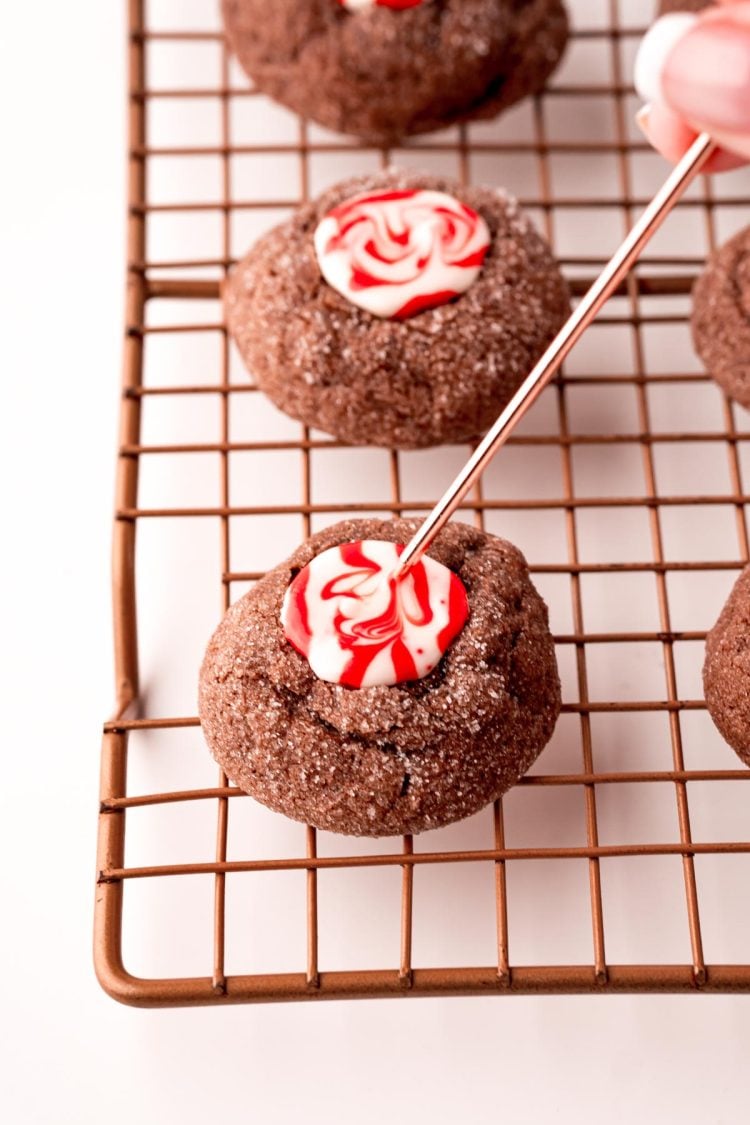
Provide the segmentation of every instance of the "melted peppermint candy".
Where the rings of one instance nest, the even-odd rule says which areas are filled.
[[[340,545],[322,552],[292,580],[284,599],[280,618],[287,640],[307,659],[314,673],[322,680],[354,688],[389,685],[422,678],[434,668],[466,622],[469,610],[465,589],[460,579],[445,566],[425,556],[399,582],[390,577],[404,547],[390,542],[367,540]]]
[[[373,7],[380,6],[400,10],[404,10],[419,6],[426,0],[339,0],[339,3],[351,11],[361,11]]]
[[[465,292],[479,275],[492,238],[486,223],[479,214],[447,193],[423,190],[393,190],[355,196],[332,210],[319,223],[313,240],[323,278],[348,300],[378,317],[402,319],[428,308],[443,304]]]

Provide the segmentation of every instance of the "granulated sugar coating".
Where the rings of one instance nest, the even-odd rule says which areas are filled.
[[[708,371],[726,393],[746,407],[750,408],[750,226],[736,235],[711,256],[704,272],[694,287],[692,325],[695,346]]]
[[[527,95],[540,91],[561,58],[568,36],[568,20],[561,0],[434,0],[401,12],[381,5],[354,14],[333,0],[223,0],[224,27],[231,47],[257,88],[300,114],[334,130],[357,135],[375,144],[393,144],[405,135],[435,130],[464,119],[492,117]]]
[[[743,760],[750,766],[750,629],[750,567],[746,567],[738,579],[716,624],[708,635],[703,675],[705,696],[709,711],[722,736]]]
[[[511,197],[493,188],[463,188],[450,179],[395,169],[342,182],[263,237],[232,273],[225,289],[226,322],[253,377],[281,410],[344,441],[407,449],[470,439],[486,431],[570,313],[569,291],[548,246]],[[322,279],[312,237],[321,218],[343,201],[361,193],[388,189],[445,191],[477,211],[487,223],[493,240],[478,278],[458,299],[403,320],[382,319],[352,304]]]
[[[280,621],[281,604],[292,577],[321,551],[344,542],[371,539],[407,543],[420,521],[355,520],[342,522],[312,537],[230,609],[208,646],[200,677],[200,716],[209,748],[230,779],[266,806],[317,827],[351,835],[376,836],[421,832],[469,816],[510,788],[531,765],[550,738],[560,710],[560,686],[546,606],[531,583],[524,558],[512,544],[458,523],[448,524],[429,553],[460,576],[466,588],[471,612],[468,622],[434,671],[420,681],[354,690],[316,679],[305,659],[285,640]]]

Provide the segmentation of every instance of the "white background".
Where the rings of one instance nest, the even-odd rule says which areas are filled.
[[[2,224],[3,228],[2,314],[3,442],[2,671],[4,774],[1,788],[5,919],[0,936],[3,975],[0,1113],[11,1124],[112,1122],[295,1121],[524,1121],[733,1123],[747,1120],[750,997],[667,997],[466,999],[344,1003],[147,1012],[125,1009],[104,996],[94,979],[90,956],[100,723],[111,705],[112,677],[109,656],[109,544],[121,331],[124,229],[124,89],[122,4],[85,0],[72,4],[6,4],[0,50],[3,116]]]

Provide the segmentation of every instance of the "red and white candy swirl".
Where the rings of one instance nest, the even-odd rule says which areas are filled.
[[[361,11],[374,7],[385,7],[398,10],[404,10],[419,6],[426,0],[339,0],[340,4],[349,10],[354,12]]]
[[[353,688],[391,685],[425,677],[435,667],[466,622],[469,611],[466,592],[461,580],[448,568],[426,556],[397,582],[391,576],[403,547],[392,542],[368,540],[340,545],[322,552],[294,577],[285,595],[280,619],[287,639],[308,662],[319,679]]]
[[[447,193],[427,190],[388,190],[355,196],[330,211],[319,223],[314,236],[316,254],[324,280],[351,302],[378,317],[401,319],[447,302],[465,292],[479,275],[492,238],[485,220],[475,211]]]

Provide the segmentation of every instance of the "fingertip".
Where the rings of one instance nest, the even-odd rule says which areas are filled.
[[[728,171],[747,165],[750,160],[750,137],[746,137],[714,130],[701,130],[710,132],[719,147],[718,151],[708,164],[706,170],[711,172]]]
[[[671,162],[676,162],[684,153],[697,135],[676,113],[661,104],[645,107],[648,111],[643,119],[637,116],[638,123],[652,145]]]
[[[647,102],[661,103],[665,100],[662,81],[668,59],[678,43],[696,25],[697,17],[693,12],[674,11],[661,16],[653,23],[644,36],[639,45],[635,60],[633,77],[636,90],[643,101]]]
[[[738,167],[750,160],[750,71],[743,85],[736,76],[742,71],[737,58],[746,58],[750,42],[750,0],[734,0],[699,13],[672,13],[657,20],[641,43],[635,67],[636,88],[648,104],[635,116],[636,124],[656,150],[672,163],[677,162],[700,132],[710,132],[720,147],[705,167],[707,172],[722,171]],[[715,76],[710,82],[699,79],[709,61],[708,71]],[[727,72],[728,60],[733,63],[729,69],[734,77],[728,85],[721,76]],[[739,85],[747,90],[747,97],[739,95]],[[713,44],[713,53],[707,49]]]
[[[655,105],[643,107],[635,116],[636,122],[651,145],[671,163],[675,163],[682,157],[698,135],[699,129],[690,126],[671,110],[664,106]],[[721,147],[709,160],[705,168],[706,172],[728,171],[741,166],[747,162],[738,154]],[[720,136],[716,138],[721,146],[724,139]]]

